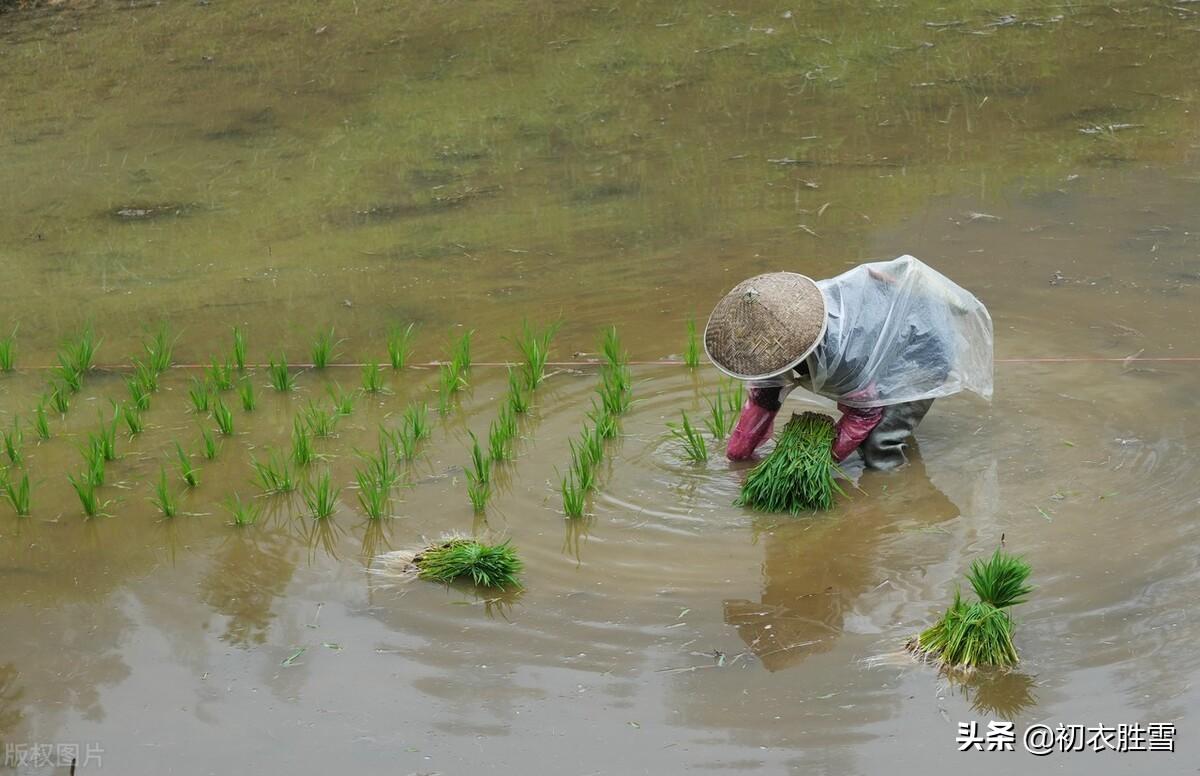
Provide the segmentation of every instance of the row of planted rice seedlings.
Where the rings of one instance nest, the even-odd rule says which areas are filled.
[[[597,471],[604,458],[607,441],[616,437],[618,432],[618,420],[629,408],[632,397],[632,386],[627,354],[621,345],[615,326],[605,331],[601,346],[602,360],[600,371],[601,383],[597,390],[599,403],[594,400],[592,409],[588,414],[590,425],[585,423],[579,438],[570,442],[572,460],[569,470],[561,479],[560,489],[564,513],[570,518],[579,518],[585,514],[587,496],[597,488]]]
[[[559,326],[557,322],[538,331],[524,320],[521,333],[515,341],[522,358],[519,365],[508,369],[508,393],[501,402],[497,417],[490,423],[486,452],[477,437],[471,432],[470,464],[465,470],[468,488],[468,497],[477,514],[484,512],[492,494],[492,471],[494,467],[513,458],[515,442],[519,433],[517,417],[529,411],[533,394],[545,378],[550,344]]]

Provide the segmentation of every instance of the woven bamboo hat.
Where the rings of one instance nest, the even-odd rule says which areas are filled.
[[[816,283],[805,275],[788,272],[776,272],[756,276],[741,282],[717,303],[706,326],[704,340],[706,354],[721,371],[735,378],[745,380],[764,379],[778,375],[796,366],[813,351],[823,338],[827,326],[826,303]]]

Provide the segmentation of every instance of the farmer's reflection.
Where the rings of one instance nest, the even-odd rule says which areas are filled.
[[[876,564],[877,548],[882,539],[893,534],[897,516],[916,518],[932,526],[960,515],[958,508],[930,480],[914,443],[910,448],[910,465],[900,472],[885,474],[866,471],[859,483],[870,497],[852,491],[834,516],[764,518],[764,523],[773,527],[763,535],[764,556],[762,601],[725,600],[723,616],[767,669],[775,672],[802,661],[807,655],[830,650],[843,630],[843,619],[859,596],[876,588],[885,577]]]

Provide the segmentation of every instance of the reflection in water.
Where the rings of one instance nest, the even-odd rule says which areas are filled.
[[[1037,685],[1035,678],[1019,671],[1007,670],[979,670],[960,681],[952,680],[952,684],[967,700],[975,712],[982,716],[996,719],[1015,720],[1021,713],[1037,704],[1038,700],[1034,690]]]
[[[768,670],[777,671],[801,662],[807,656],[832,649],[843,630],[845,616],[859,596],[877,587],[876,547],[895,521],[895,511],[900,508],[930,526],[958,517],[959,509],[930,481],[915,443],[910,449],[911,464],[898,474],[865,473],[861,485],[868,490],[885,483],[889,497],[886,502],[867,494],[845,501],[838,517],[816,516],[784,520],[765,532],[763,572],[764,584],[760,601],[725,600],[725,619]]]
[[[284,593],[294,573],[296,564],[290,551],[294,541],[282,533],[259,534],[248,531],[238,531],[226,540],[214,554],[213,562],[199,582],[203,602],[229,619],[221,639],[233,645],[245,648],[264,643],[274,617],[272,610],[275,600]]]

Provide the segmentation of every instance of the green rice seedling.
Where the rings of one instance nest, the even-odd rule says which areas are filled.
[[[161,324],[150,341],[144,345],[148,366],[157,376],[166,372],[171,366],[174,342],[171,337],[167,324]]]
[[[382,481],[369,469],[356,469],[357,495],[359,502],[369,519],[376,520],[386,517],[390,508],[390,487]]]
[[[382,371],[380,365],[377,361],[372,360],[364,365],[362,369],[362,386],[364,391],[369,394],[377,394],[383,391],[383,380]]]
[[[687,321],[687,331],[688,337],[683,354],[683,359],[684,363],[688,368],[693,369],[698,368],[700,361],[700,349],[697,332],[696,321],[694,316]]]
[[[453,362],[441,364],[439,369],[440,385],[440,394],[444,397],[448,397],[459,391],[466,386],[465,379],[455,364]]]
[[[473,330],[467,330],[462,336],[452,347],[451,358],[451,363],[456,366],[456,370],[459,375],[464,375],[469,369],[472,363],[471,356],[471,339],[473,334]]]
[[[232,412],[220,397],[215,397],[213,407],[213,417],[221,434],[227,436],[233,435],[234,431],[234,418]]]
[[[570,444],[572,453],[572,461],[570,469],[574,484],[584,493],[590,492],[596,488],[596,463],[585,449],[572,440]]]
[[[514,413],[521,414],[527,413],[530,408],[530,398],[522,381],[529,378],[523,378],[514,368],[508,367],[508,382],[509,388],[507,398],[509,406]]]
[[[339,416],[336,410],[325,410],[310,401],[302,414],[303,420],[314,437],[321,438],[327,438],[332,436]]]
[[[329,387],[328,392],[333,403],[334,411],[338,416],[348,416],[352,414],[354,409],[355,395],[351,392],[345,392],[339,384],[335,383]]]
[[[386,436],[392,449],[399,460],[411,460],[415,455],[417,440],[407,424],[402,423],[400,427],[389,431],[381,427],[381,436]]]
[[[124,379],[129,393],[132,406],[139,410],[145,410],[149,409],[151,392],[144,382],[135,374]]]
[[[92,481],[88,473],[84,473],[77,477],[73,475],[68,475],[69,480],[79,499],[84,513],[89,518],[97,516],[100,512],[101,506],[96,492],[97,484]]]
[[[258,482],[267,494],[285,493],[294,491],[296,486],[288,461],[284,456],[277,452],[270,452],[266,463],[252,457],[252,463]]]
[[[596,405],[595,400],[592,401],[592,409],[587,414],[588,419],[592,421],[595,432],[603,439],[612,439],[616,437],[618,433],[618,429],[617,422],[615,417]]]
[[[136,404],[128,403],[121,406],[120,412],[131,438],[141,434],[144,430],[144,422],[140,411]]]
[[[403,421],[414,441],[418,441],[430,437],[431,429],[428,423],[428,406],[423,402],[419,404],[412,403],[407,406],[403,415]]]
[[[845,494],[834,478],[837,468],[831,453],[835,432],[832,421],[826,416],[812,412],[794,415],[778,437],[775,450],[748,474],[735,505],[754,507],[765,511],[798,513],[807,510],[826,510],[832,508],[835,494]]]
[[[315,519],[326,519],[333,515],[340,489],[332,487],[330,472],[325,470],[311,482],[304,485],[302,496],[312,515]]]
[[[594,427],[590,428],[585,425],[581,432],[578,444],[574,449],[577,459],[589,470],[593,470],[603,461],[604,453],[604,438],[596,431]]]
[[[13,482],[12,475],[0,476],[0,487],[3,487],[4,493],[17,516],[28,516],[30,512],[30,483],[28,473],[23,471],[20,482]]]
[[[247,352],[246,340],[244,331],[239,326],[234,326],[232,330],[233,346],[233,361],[236,367],[239,372],[244,372],[246,368]]]
[[[133,379],[138,382],[141,388],[144,393],[152,393],[157,392],[159,385],[159,374],[149,363],[134,358],[133,363]]]
[[[988,560],[974,560],[967,577],[979,600],[973,603],[966,603],[957,589],[952,603],[939,621],[908,642],[908,648],[922,659],[939,662],[944,668],[969,670],[982,666],[1014,666],[1019,660],[1013,641],[1013,621],[1007,609],[1025,601],[1032,588],[1026,584],[1031,568],[1024,559],[997,550]]]
[[[24,437],[19,422],[19,418],[14,417],[13,421],[12,430],[0,431],[0,434],[3,438],[3,444],[5,452],[12,466],[17,467],[22,466],[23,462],[23,454],[22,450]]]
[[[615,326],[609,326],[604,333],[601,345],[601,351],[604,361],[608,367],[613,367],[626,364],[628,360],[628,355],[624,350],[622,346]]]
[[[9,372],[13,371],[15,365],[16,345],[16,328],[12,333],[6,337],[0,340],[0,372]]]
[[[207,371],[208,381],[213,388],[218,391],[225,391],[229,390],[233,387],[234,377],[234,370],[232,364],[228,362],[223,364],[219,362],[213,357]]]
[[[188,390],[188,396],[194,411],[197,415],[207,414],[210,410],[212,405],[212,396],[209,384],[205,381],[200,380],[194,376],[191,380],[191,385]]]
[[[615,370],[607,370],[603,372],[603,380],[599,390],[602,411],[614,419],[627,411],[630,405],[631,395],[624,378],[620,376],[620,367]]]
[[[277,362],[273,356],[269,361],[268,376],[271,384],[277,391],[284,392],[289,392],[294,390],[296,384],[294,375],[290,373],[285,354],[281,353]]]
[[[253,382],[248,378],[242,378],[239,383],[239,395],[242,407],[245,412],[251,412],[255,411],[257,404],[257,400]]]
[[[536,332],[526,320],[522,324],[522,332],[516,344],[523,358],[522,369],[526,387],[530,390],[535,390],[545,378],[545,369],[548,358],[550,344],[560,325],[556,323],[550,325],[540,332]]]
[[[523,570],[523,564],[508,541],[493,546],[463,537],[450,537],[417,553],[413,559],[419,578],[448,584],[457,580],[465,579],[480,587],[520,590],[522,586],[520,576]]]
[[[35,408],[33,427],[39,438],[44,441],[50,439],[51,435],[49,427],[46,406],[48,399],[43,394]]]
[[[69,391],[66,386],[57,381],[52,383],[50,398],[50,406],[61,416],[65,416],[70,408],[70,400]]]
[[[566,515],[572,518],[581,518],[584,514],[587,490],[580,485],[573,470],[562,478],[561,489],[563,508]]]
[[[473,433],[469,432],[473,444],[471,452],[471,468],[464,469],[468,482],[468,496],[476,512],[481,514],[485,509],[491,494],[491,463],[488,456],[484,455],[477,438]]]
[[[171,518],[177,515],[178,505],[170,489],[165,466],[160,466],[160,477],[155,485],[154,492],[151,498],[151,503],[160,510],[165,518]]]
[[[191,461],[190,457],[184,450],[177,440],[175,446],[179,467],[180,476],[189,488],[195,488],[198,484],[198,478],[197,471]]]
[[[53,375],[60,381],[70,393],[77,393],[82,389],[83,373],[78,370],[72,356],[61,351],[58,355],[59,363],[52,371]]]
[[[312,365],[316,369],[325,369],[334,357],[334,349],[336,344],[334,339],[335,333],[333,327],[328,330],[318,333],[311,350]]]
[[[201,428],[202,444],[202,453],[207,460],[214,460],[219,452],[220,447],[219,443],[210,430],[206,428]]]
[[[291,456],[294,464],[298,467],[305,467],[315,459],[316,455],[313,445],[312,438],[304,422],[300,417],[295,417],[293,425]]]
[[[671,435],[681,443],[685,458],[694,463],[702,463],[708,461],[708,453],[707,444],[701,433],[691,424],[686,411],[681,411],[681,420],[680,424],[667,423]]]
[[[723,394],[722,390],[718,388],[715,397],[707,401],[709,413],[704,422],[711,435],[718,440],[723,440],[730,432],[737,416],[728,411],[728,403]]]
[[[76,340],[65,345],[64,349],[67,361],[80,378],[92,368],[94,362],[94,358],[100,343],[96,338],[93,329],[89,323],[84,329]]]
[[[518,435],[518,427],[515,413],[508,404],[502,404],[496,418],[489,428],[489,446],[492,451],[492,456],[493,463],[504,460],[510,460],[513,456],[513,444]]]
[[[411,357],[412,349],[412,342],[415,330],[415,323],[409,323],[406,327],[395,326],[391,327],[388,333],[387,348],[391,365],[394,370],[404,369]]]
[[[85,464],[83,475],[91,485],[98,487],[104,485],[106,472],[106,461],[100,440],[94,435],[89,435],[88,444],[81,449]]]
[[[392,453],[395,446],[395,434],[391,433],[381,425],[379,436],[377,454],[361,453],[360,454],[367,466],[367,470],[373,478],[388,488],[395,484],[399,476]]]
[[[237,493],[226,502],[226,508],[232,516],[232,525],[239,527],[249,526],[256,523],[261,513],[261,505],[254,502],[243,502]]]

